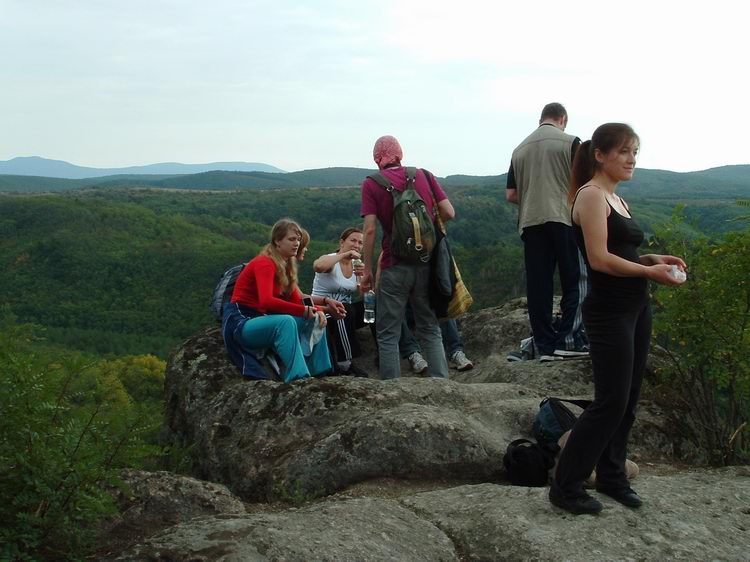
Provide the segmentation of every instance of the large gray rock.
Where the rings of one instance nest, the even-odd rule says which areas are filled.
[[[126,469],[121,472],[120,477],[125,487],[112,490],[120,512],[117,519],[111,521],[109,531],[120,525],[135,527],[143,527],[166,526],[198,516],[218,514],[244,514],[246,510],[243,502],[222,485],[164,471],[154,472]]]
[[[477,368],[459,376],[470,384],[425,378],[405,378],[389,381],[343,377],[301,381],[290,385],[243,379],[228,361],[218,330],[213,327],[188,339],[171,358],[166,372],[166,440],[178,446],[195,445],[195,476],[224,484],[247,501],[260,501],[293,495],[308,497],[329,494],[358,482],[382,476],[417,479],[437,477],[470,480],[503,478],[502,457],[510,440],[530,436],[532,422],[540,400],[548,394],[591,398],[589,361],[563,361],[547,364],[534,361],[511,365],[496,354],[477,360]],[[672,454],[676,448],[664,415],[646,402],[633,433],[631,452],[634,458],[660,459]],[[504,314],[481,311],[482,321],[467,318],[467,346],[482,338],[471,331],[490,324],[493,317],[509,330],[518,332],[506,344],[516,339],[526,321],[518,302],[504,306]]]
[[[122,561],[189,560],[194,562],[239,561],[245,562],[277,560],[305,562],[315,560],[338,561],[384,561],[403,560],[433,562],[459,560],[450,539],[437,527],[392,500],[363,498],[343,501],[333,501],[300,509],[241,517],[216,517],[196,519],[176,526],[123,553],[117,560]]]
[[[628,509],[605,496],[600,496],[606,508],[599,516],[574,516],[551,506],[547,498],[548,489],[515,487],[484,484],[423,493],[403,500],[404,504],[432,522],[450,537],[464,560],[550,561],[693,560],[748,560],[750,556],[750,471],[745,468],[710,471],[683,472],[666,476],[642,476],[633,483],[644,499],[644,506],[637,510]]]
[[[245,500],[267,500],[294,494],[310,497],[327,494],[363,480],[384,476],[407,478],[451,477],[463,480],[496,479],[502,476],[501,459],[508,442],[529,430],[540,396],[514,384],[466,385],[445,380],[407,378],[386,382],[346,377],[301,381],[288,385],[270,382],[234,380],[216,393],[199,394],[204,385],[198,377],[181,380],[186,389],[174,388],[169,393],[185,396],[185,401],[173,404],[179,415],[167,420],[174,440],[183,446],[194,441],[197,451],[197,474],[204,479],[223,483]]]
[[[225,514],[240,515],[246,513],[245,504],[230,492],[225,486],[163,471],[154,472],[126,469],[119,474],[123,487],[112,487],[110,491],[118,507],[118,515],[105,520],[102,527],[105,543],[108,547],[99,552],[102,556],[107,550],[117,550],[141,540],[163,529],[199,516]]]
[[[643,474],[634,482],[645,501],[644,507],[632,511],[601,495],[606,508],[599,516],[573,516],[554,507],[547,501],[548,488],[526,488],[492,484],[466,485],[391,498],[363,497],[351,499],[334,498],[305,507],[241,516],[214,516],[197,518],[165,530],[116,557],[121,561],[174,561],[361,560],[365,561],[418,560],[554,561],[689,560],[746,560],[750,549],[750,471],[746,468],[671,473],[667,475]]]

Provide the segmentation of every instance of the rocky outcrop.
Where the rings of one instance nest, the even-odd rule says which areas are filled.
[[[550,506],[544,488],[523,488],[489,483],[459,486],[389,499],[368,497],[348,499],[338,498],[296,509],[250,515],[201,517],[170,528],[120,555],[118,561],[184,560],[199,561],[233,560],[342,561],[354,560],[385,561],[533,560],[538,561],[578,560],[583,561],[660,560],[746,560],[750,547],[750,473],[746,467],[713,471],[682,472],[663,476],[647,475],[638,478],[638,487],[646,502],[640,510],[630,510],[603,496],[606,510],[599,516],[573,516]]]
[[[171,357],[166,374],[165,441],[194,450],[194,475],[212,483],[161,473],[124,472],[127,492],[114,492],[123,514],[108,524],[111,537],[130,533],[126,552],[114,547],[101,551],[101,558],[112,560],[430,560],[745,560],[750,549],[750,471],[746,468],[715,470],[678,469],[654,463],[688,451],[688,444],[674,430],[675,415],[644,399],[631,437],[630,456],[641,462],[641,474],[633,483],[646,502],[640,510],[629,510],[603,496],[606,509],[601,515],[575,517],[550,506],[546,488],[513,487],[505,481],[501,458],[509,441],[529,435],[539,401],[546,396],[591,397],[593,391],[588,360],[508,363],[504,355],[529,334],[524,299],[466,316],[462,326],[467,352],[477,362],[474,369],[443,380],[407,376],[393,381],[378,381],[373,368],[374,348],[367,333],[361,339],[365,353],[356,364],[372,371],[370,379],[335,377],[290,383],[244,380],[228,361],[218,329],[212,327],[189,338]]]
[[[246,501],[266,501],[294,495],[310,498],[333,493],[355,483],[379,477],[393,477],[413,479],[446,478],[461,481],[498,481],[503,479],[502,457],[509,442],[520,436],[530,436],[532,422],[540,400],[547,395],[592,396],[590,364],[585,360],[544,363],[534,362],[508,363],[498,350],[511,350],[529,330],[522,299],[498,309],[483,310],[463,322],[465,342],[477,364],[474,370],[455,375],[453,380],[406,377],[391,381],[334,377],[285,384],[242,379],[228,362],[218,330],[211,328],[188,339],[170,360],[166,377],[166,438],[175,445],[196,447],[195,476],[224,484]],[[675,443],[661,410],[645,402],[633,433],[631,455],[638,459],[658,459],[671,456]],[[371,364],[369,356],[359,359],[359,365]]]
[[[134,541],[181,522],[197,517],[223,514],[234,515],[246,514],[245,504],[230,492],[225,486],[163,471],[154,472],[126,469],[120,473],[121,486],[109,488],[118,509],[118,515],[104,521],[103,530],[108,547],[98,554],[103,555],[114,548],[128,546]]]

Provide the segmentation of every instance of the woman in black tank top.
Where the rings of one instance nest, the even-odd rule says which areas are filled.
[[[668,286],[681,283],[672,274],[672,265],[684,271],[685,263],[679,257],[653,254],[639,255],[637,250],[643,240],[643,232],[632,217],[629,208],[615,192],[619,182],[632,179],[639,143],[638,136],[627,124],[611,123],[598,127],[591,140],[583,143],[576,152],[571,181],[572,221],[577,242],[587,264],[591,288],[582,308],[584,326],[589,339],[595,390],[594,402],[579,417],[560,456],[548,498],[553,504],[575,514],[600,512],[603,505],[583,490],[583,481],[596,469],[596,490],[629,507],[638,508],[643,501],[630,487],[625,472],[626,446],[630,430],[633,424],[649,347],[651,328],[651,312],[648,294],[648,279]]]

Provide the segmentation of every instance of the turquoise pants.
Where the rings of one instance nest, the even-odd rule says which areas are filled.
[[[263,350],[271,348],[278,354],[285,366],[284,381],[288,383],[297,379],[321,375],[332,370],[326,337],[323,337],[313,348],[308,358],[304,356],[299,339],[299,331],[305,321],[301,318],[288,315],[275,314],[263,315],[247,321],[242,328],[241,337],[243,347],[250,350]]]

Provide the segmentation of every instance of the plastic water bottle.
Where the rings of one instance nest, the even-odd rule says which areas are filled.
[[[676,265],[672,265],[670,271],[670,276],[680,283],[684,283],[687,277],[685,272]]]
[[[375,303],[376,299],[375,294],[373,290],[368,290],[364,295],[364,316],[363,321],[366,323],[375,323]]]

